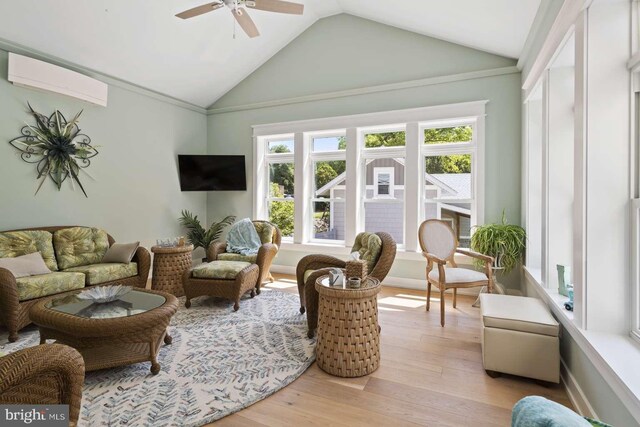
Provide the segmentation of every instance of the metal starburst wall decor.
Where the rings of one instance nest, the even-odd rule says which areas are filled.
[[[28,124],[21,129],[21,135],[9,142],[14,148],[20,151],[22,160],[28,163],[36,164],[38,185],[35,193],[36,195],[48,177],[52,180],[60,190],[64,181],[70,177],[73,190],[77,184],[87,198],[88,197],[79,176],[81,170],[89,176],[85,170],[91,163],[90,159],[96,156],[98,152],[91,144],[91,139],[86,135],[82,133],[78,126],[78,121],[82,111],[75,116],[72,120],[68,121],[61,112],[57,110],[48,117],[37,112],[29,105],[30,114],[35,118],[36,125],[32,126]]]

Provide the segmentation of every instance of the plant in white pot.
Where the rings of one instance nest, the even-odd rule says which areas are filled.
[[[520,225],[508,224],[504,210],[502,216],[502,222],[499,224],[488,224],[474,227],[475,231],[471,239],[471,249],[477,252],[487,255],[492,256],[495,260],[493,268],[494,274],[494,293],[505,294],[504,287],[496,280],[495,276],[497,272],[502,272],[503,275],[507,274],[515,268],[522,261],[526,246],[526,231]]]

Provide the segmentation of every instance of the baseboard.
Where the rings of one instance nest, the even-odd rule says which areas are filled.
[[[426,285],[425,280],[420,279],[406,278],[387,276],[383,282],[383,285],[393,287],[416,290],[426,291]],[[292,275],[296,275],[296,268],[292,266],[276,265],[272,265],[271,271],[275,273]],[[475,288],[459,289],[457,294],[464,295],[478,296],[481,288],[477,287]]]
[[[564,361],[565,360],[561,360],[561,382],[565,389],[570,400],[576,411],[583,416],[595,419],[599,419],[599,418],[573,375],[571,373]]]

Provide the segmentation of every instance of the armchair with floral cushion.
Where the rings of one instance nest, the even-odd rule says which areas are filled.
[[[209,262],[214,261],[238,261],[247,262],[258,265],[259,269],[259,279],[256,287],[259,294],[260,292],[260,286],[267,281],[273,282],[274,279],[270,272],[271,265],[281,245],[281,233],[278,227],[274,224],[270,222],[261,220],[253,220],[253,224],[262,244],[257,255],[244,255],[227,252],[227,241],[213,242],[207,249],[207,258]]]
[[[318,278],[327,274],[331,268],[345,268],[345,261],[329,255],[315,254],[303,257],[298,263],[296,269],[296,275],[301,304],[300,313],[307,313],[308,335],[311,339],[314,335],[318,319],[318,293],[315,287],[315,283]],[[391,235],[385,232],[370,233],[362,232],[357,235],[351,251],[360,253],[360,259],[367,261],[368,275],[377,279],[381,282],[385,279],[395,259],[396,251],[396,244]]]

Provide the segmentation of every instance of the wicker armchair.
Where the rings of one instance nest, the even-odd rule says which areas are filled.
[[[279,228],[271,222],[259,220],[254,220],[253,222],[257,229],[262,225],[266,224],[271,226],[273,231],[271,235],[271,241],[265,243],[265,239],[256,256],[243,256],[239,254],[231,254],[234,258],[227,258],[227,260],[245,261],[257,264],[259,268],[259,279],[257,283],[257,292],[260,293],[260,286],[267,281],[273,282],[274,279],[270,272],[271,265],[280,247],[282,237]],[[208,261],[224,260],[226,258],[219,255],[226,254],[227,241],[221,242],[213,242],[206,251]]]
[[[296,276],[301,305],[300,312],[302,314],[307,313],[308,333],[309,338],[313,337],[318,321],[318,293],[315,287],[315,283],[318,278],[324,275],[328,274],[330,268],[345,268],[345,261],[329,255],[314,254],[303,257],[298,263],[296,269]],[[378,258],[373,269],[367,274],[377,279],[382,282],[387,275],[395,259],[396,251],[396,244],[391,235],[385,232],[374,233],[379,236],[382,241],[382,247]],[[313,270],[310,274],[306,272]]]
[[[0,358],[0,404],[69,404],[69,417],[70,425],[76,425],[79,416],[85,372],[83,359],[79,352],[68,346],[57,344],[46,344],[22,350]]]
[[[28,314],[31,307],[36,303],[45,298],[49,298],[51,295],[24,301],[19,301],[16,279],[10,271],[0,267],[0,325],[5,325],[9,332],[9,342],[15,342],[18,338],[18,331],[31,323]],[[138,267],[138,275],[136,276],[109,282],[100,283],[100,285],[108,285],[119,284],[136,287],[145,288],[147,283],[151,262],[150,252],[145,247],[139,247],[133,257],[132,262],[136,262]],[[50,227],[40,227],[10,231],[42,230],[53,233],[58,230],[75,226],[52,226]],[[109,247],[116,243],[112,235],[108,235]],[[57,295],[62,295],[65,293],[61,293]]]

